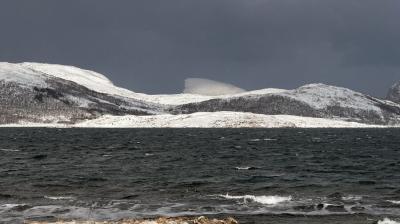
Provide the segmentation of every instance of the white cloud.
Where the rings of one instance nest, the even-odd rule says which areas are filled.
[[[212,96],[221,95],[234,94],[238,93],[245,92],[245,90],[241,88],[235,86],[231,84],[205,79],[197,78],[187,78],[185,81],[185,88],[183,92],[185,93],[203,95]]]

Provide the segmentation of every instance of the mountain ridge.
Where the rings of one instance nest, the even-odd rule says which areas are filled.
[[[150,116],[167,115],[176,116],[176,119],[183,119],[185,114],[208,113],[212,117],[217,112],[228,112],[219,114],[225,119],[236,119],[231,113],[237,113],[237,119],[243,118],[242,113],[255,114],[254,119],[261,122],[268,121],[276,121],[276,115],[288,115],[293,116],[324,119],[343,122],[356,122],[369,125],[400,125],[400,104],[386,99],[380,99],[345,88],[327,85],[320,83],[308,84],[292,90],[274,89],[265,89],[214,96],[207,96],[192,94],[151,95],[135,92],[115,86],[106,76],[99,73],[71,66],[35,63],[10,63],[0,62],[0,102],[2,106],[0,120],[0,124],[35,123],[48,123],[75,124],[89,120],[98,119],[104,116]],[[250,122],[252,115],[242,121],[252,126],[260,126]],[[230,127],[232,122],[217,121],[225,123]],[[206,120],[206,115],[200,117]],[[287,119],[294,119],[294,117],[287,117]],[[313,122],[309,118],[306,122]],[[262,119],[257,115],[263,115]]]

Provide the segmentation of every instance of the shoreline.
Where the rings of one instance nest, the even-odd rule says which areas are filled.
[[[44,222],[36,221],[30,221],[28,220],[23,223],[28,224],[239,224],[234,218],[230,217],[223,219],[211,219],[204,216],[194,218],[182,217],[169,218],[165,217],[154,219],[126,219],[115,221],[80,221],[76,220],[68,221],[60,221],[62,220],[52,222],[48,221]]]
[[[400,224],[397,218],[381,216],[376,217],[364,214],[354,215],[354,214],[350,217],[346,215],[333,215],[329,217],[322,218],[321,216],[290,216],[285,218],[284,215],[258,215],[248,222],[244,223],[282,223],[287,224],[295,222],[299,224],[321,224],[321,220],[327,223],[346,223],[349,221],[354,224]],[[127,219],[103,221],[87,220],[68,220],[46,221],[35,221],[25,220],[23,224],[237,224],[241,223],[237,219],[230,217],[224,219],[210,218],[203,216],[197,217],[166,217],[142,219]],[[236,218],[240,218],[240,216]]]
[[[339,119],[327,118],[308,117],[289,115],[273,115],[257,114],[246,112],[218,111],[220,112],[200,112],[189,114],[183,114],[175,115],[167,114],[140,116],[132,115],[117,116],[111,115],[104,115],[94,119],[88,120],[84,120],[74,123],[66,123],[59,119],[51,120],[46,120],[45,117],[38,122],[33,122],[21,120],[17,123],[0,124],[0,127],[37,127],[60,128],[389,128],[400,127],[397,125],[384,125],[361,123],[353,121]]]

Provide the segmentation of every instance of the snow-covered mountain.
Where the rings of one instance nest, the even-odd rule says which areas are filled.
[[[9,63],[0,63],[0,98],[1,110],[0,123],[11,123],[18,122],[22,120],[36,122],[60,122],[73,123],[80,120],[96,118],[104,114],[121,115],[142,115],[159,113],[162,109],[160,105],[138,99],[127,97],[129,91],[115,87],[106,77],[97,73],[68,66],[53,65],[30,63],[13,64]]]
[[[199,102],[180,105],[171,109],[171,113],[177,114],[184,113],[227,111],[249,112],[253,113],[271,115],[281,115],[279,114],[331,119],[349,121],[371,124],[386,125],[392,125],[400,123],[400,105],[391,101],[383,100],[344,88],[322,84],[309,84],[293,90],[280,91],[276,92],[255,94],[239,96],[234,96],[227,98],[215,99]]]
[[[115,86],[106,76],[98,73],[70,66],[34,63],[0,63],[0,124],[45,124],[49,125],[60,124],[73,124],[80,127],[89,126],[115,127],[119,126],[144,127],[216,127],[303,127],[358,126],[346,121],[377,125],[398,125],[400,121],[400,105],[395,102],[379,99],[344,88],[319,84],[309,84],[293,90],[273,89],[267,89],[244,92],[236,91],[227,95],[203,95],[191,94],[149,95],[135,92]]]

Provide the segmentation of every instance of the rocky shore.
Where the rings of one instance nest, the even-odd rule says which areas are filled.
[[[115,221],[60,221],[49,222],[27,221],[24,223],[28,224],[239,224],[236,220],[230,217],[222,220],[214,219],[210,219],[206,217],[202,216],[201,217],[193,218],[182,217],[172,218],[145,219],[140,219],[136,220],[134,219],[130,219]]]

